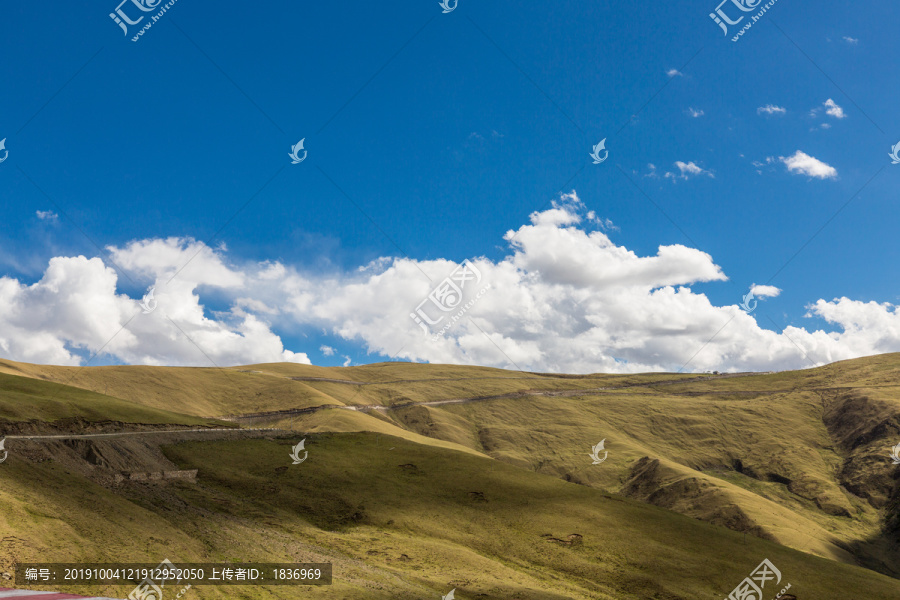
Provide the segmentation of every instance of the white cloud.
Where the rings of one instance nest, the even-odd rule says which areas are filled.
[[[143,278],[154,278],[158,281],[171,279],[177,272],[177,281],[187,281],[199,285],[207,285],[229,289],[242,288],[247,282],[244,274],[227,266],[216,251],[201,242],[189,239],[171,237],[164,239],[160,238],[131,242],[123,248],[107,247],[117,265]],[[270,263],[264,263],[262,278],[270,278],[277,275],[278,267]]]
[[[703,169],[699,167],[693,162],[687,163],[680,161],[676,161],[675,165],[679,168],[682,174],[689,174],[694,175],[702,173]]]
[[[332,356],[334,355],[336,351],[335,349],[331,347],[326,345],[322,345],[319,349],[322,354],[326,356]]]
[[[788,170],[793,173],[798,173],[822,179],[837,177],[837,170],[833,167],[797,149],[794,155],[787,157],[780,157],[780,160],[786,165]]]
[[[771,165],[776,162],[777,159],[773,156],[768,156],[762,161],[755,160],[750,163],[758,169],[760,169],[765,166]],[[756,172],[761,173],[761,171],[759,170]]]
[[[686,112],[689,115],[694,118],[697,118],[704,115],[706,113],[702,110],[692,108],[694,107],[689,107]]]
[[[839,119],[843,119],[847,116],[842,107],[836,104],[833,99],[829,98],[819,107],[813,108],[810,112],[810,117],[817,118],[820,112],[825,108],[825,113],[830,116]]]
[[[254,290],[243,284],[246,276],[225,265],[218,253],[197,241],[171,239],[134,242],[123,249],[109,248],[115,262],[136,278],[149,274],[155,282],[156,310],[143,315],[137,300],[117,292],[118,275],[98,258],[54,257],[40,280],[30,286],[5,276],[0,281],[0,354],[17,360],[69,365],[82,363],[77,352],[90,354],[101,351],[124,363],[218,366],[256,362],[284,361],[310,363],[306,355],[285,350],[280,340],[263,320],[247,310],[265,312],[264,298],[236,297],[229,311],[206,316],[198,291],[230,292],[248,297]],[[169,277],[192,257],[196,257],[168,284]]]
[[[242,297],[235,299],[235,303],[236,309],[246,309],[251,312],[255,312],[267,314],[277,314],[277,309],[275,309],[258,300],[251,298]]]
[[[36,215],[39,219],[44,220],[50,220],[55,221],[58,219],[58,215],[54,212],[50,210],[46,211],[36,210]]]
[[[757,108],[757,113],[762,114],[764,113],[769,115],[776,114],[782,115],[786,113],[786,108],[778,106],[772,104],[768,104],[768,105]]]
[[[0,278],[0,356],[39,363],[76,364],[82,362],[74,351],[102,352],[124,363],[211,365],[204,352],[220,366],[285,360],[309,362],[302,350],[331,348],[317,342],[309,348],[286,350],[276,330],[325,332],[374,355],[372,361],[386,357],[439,363],[478,364],[542,371],[583,372],[629,372],[679,369],[694,356],[685,371],[784,370],[900,349],[900,311],[897,306],[849,299],[810,299],[807,316],[825,320],[834,332],[791,327],[779,332],[765,329],[736,305],[717,306],[691,286],[727,281],[724,273],[707,252],[677,244],[659,246],[655,253],[637,254],[590,226],[597,223],[575,193],[565,195],[548,210],[533,213],[527,223],[505,234],[506,254],[498,259],[471,258],[482,279],[477,286],[491,287],[444,336],[432,342],[409,315],[457,265],[455,261],[389,258],[380,269],[338,271],[312,275],[280,262],[229,263],[225,249],[212,249],[191,239],[143,239],[109,251],[131,277],[156,283],[157,310],[142,315],[135,299],[117,291],[118,275],[99,260],[82,257],[53,257],[40,281],[30,285],[8,277]],[[773,286],[755,285],[751,288],[759,298],[773,297],[781,291]],[[172,274],[187,263],[187,267],[169,283]],[[210,308],[211,302],[223,307],[218,313]]]
[[[669,69],[666,73],[668,77],[683,76],[683,75],[679,70],[672,68],[673,69]]]
[[[842,119],[846,117],[846,115],[841,107],[835,103],[830,97],[824,104],[825,107],[827,107],[826,114],[827,114],[838,119]]]
[[[373,273],[381,272],[391,264],[392,260],[390,257],[379,257],[365,265],[361,265],[358,269],[359,272],[375,272]]]
[[[843,36],[843,38],[842,38],[847,44],[854,45],[858,44],[859,40],[860,39],[853,38],[849,36]]]
[[[807,342],[815,352],[824,346],[831,346],[834,352],[838,351],[848,356],[861,356],[896,351],[898,338],[900,338],[900,307],[886,303],[856,301],[844,297],[830,301],[819,300],[809,308],[808,316],[817,316],[841,328],[844,333],[830,334],[815,332],[818,336],[808,335]]]
[[[665,173],[665,177],[672,179],[680,178],[685,180],[692,176],[703,174],[705,174],[714,179],[714,174],[696,165],[693,161],[686,163],[682,161],[677,161],[673,164],[679,169],[680,174],[675,174],[671,172]]]
[[[281,263],[267,261],[260,264],[261,269],[257,274],[257,278],[264,280],[275,280],[283,278],[286,273],[285,267]]]
[[[776,297],[780,294],[782,290],[774,286],[766,285],[762,285],[752,284],[750,291],[757,297]]]
[[[592,210],[587,213],[586,218],[589,221],[599,226],[603,231],[618,231],[621,229],[613,223],[611,219],[598,217],[595,212]]]

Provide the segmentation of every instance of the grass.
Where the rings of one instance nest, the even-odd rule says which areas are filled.
[[[350,565],[359,563],[407,583],[385,593],[384,597],[436,597],[456,586],[459,598],[517,598],[537,600],[595,598],[628,599],[724,596],[766,556],[782,569],[799,598],[856,597],[863,591],[873,598],[888,598],[900,591],[899,582],[855,567],[834,563],[755,538],[744,539],[739,534],[664,510],[473,455],[392,437],[378,440],[373,433],[310,434],[306,444],[311,457],[301,465],[279,473],[273,465],[283,465],[293,440],[179,444],[166,451],[182,468],[199,468],[205,494],[243,498],[230,515],[239,519],[266,518],[286,535],[298,537],[298,546],[324,547],[336,554],[335,573],[354,573],[346,581],[355,583],[359,575]],[[580,543],[565,545],[547,541],[545,534],[564,540],[571,534],[582,535]],[[311,589],[303,597],[327,597],[327,590]],[[350,591],[346,598],[361,597]]]
[[[223,423],[181,414],[167,410],[150,407],[82,389],[51,382],[0,373],[0,420],[11,422],[34,421],[51,422],[76,419],[92,422],[101,421],[116,421],[128,423],[201,425],[216,424],[221,427]]]
[[[455,586],[459,600],[505,598],[528,600],[725,597],[764,557],[778,565],[797,598],[900,598],[900,581],[854,566],[858,562],[886,572],[900,572],[894,531],[885,524],[898,517],[900,494],[887,451],[900,440],[900,354],[837,363],[819,369],[720,379],[671,374],[555,376],[473,367],[387,363],[342,369],[276,363],[220,370],[149,367],[66,368],[0,361],[0,418],[8,421],[81,419],[144,423],[200,423],[210,416],[331,405],[334,409],[258,423],[296,429],[292,439],[180,443],[164,450],[183,469],[199,469],[198,484],[101,486],[52,462],[33,463],[16,456],[0,468],[0,540],[0,566],[10,555],[93,561],[106,560],[196,562],[228,560],[334,562],[336,581],[330,588],[194,588],[198,598],[438,598]],[[347,405],[388,407],[441,399],[512,395],[473,403],[405,407],[367,413],[339,409]],[[289,449],[304,436],[311,457],[300,466],[290,466]],[[610,457],[601,465],[591,465],[587,451],[603,438]],[[360,385],[290,378],[319,378],[368,383]]]
[[[308,461],[287,468],[289,448],[299,439],[183,443],[165,448],[167,456],[183,468],[199,468],[197,485],[138,486],[117,494],[64,471],[53,463],[30,464],[16,459],[0,471],[0,528],[29,544],[19,560],[155,562],[166,556],[174,562],[247,561],[321,561],[334,563],[335,585],[328,587],[194,588],[196,598],[298,598],[371,599],[438,598],[455,586],[458,598],[553,600],[723,597],[765,557],[779,567],[798,598],[861,597],[886,600],[900,594],[900,582],[856,567],[833,562],[654,507],[474,455],[371,433],[329,433],[307,435]],[[565,541],[572,534],[583,536],[578,544],[548,541],[548,536]],[[109,589],[102,593],[126,593],[127,589]]]

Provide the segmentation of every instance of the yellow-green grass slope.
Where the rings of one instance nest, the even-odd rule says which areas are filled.
[[[898,468],[888,457],[892,446],[900,442],[900,360],[894,355],[847,363],[847,374],[835,366],[815,371],[643,387],[566,397],[523,397],[459,404],[408,407],[381,413],[399,427],[466,446],[519,467],[622,494],[836,560],[861,564],[895,575],[900,574]],[[591,465],[590,447],[604,439],[610,457],[600,465]]]
[[[550,376],[481,367],[400,363],[383,363],[357,367],[333,368],[281,363],[228,368],[190,368],[141,366],[65,367],[22,363],[0,359],[0,372],[9,374],[61,383],[161,409],[178,408],[179,412],[207,417],[326,406],[357,405],[387,406],[406,403],[538,391],[590,389],[610,385],[618,386],[659,380],[696,379],[690,375],[654,374],[625,376],[595,375],[574,378],[570,376]]]
[[[289,418],[275,415],[265,423],[314,432],[376,431],[426,445],[485,454],[515,466],[633,498],[838,561],[862,564],[886,573],[899,574],[897,471],[886,454],[900,439],[900,355],[894,354],[841,362],[818,369],[738,377],[710,378],[678,374],[560,376],[461,366],[389,363],[347,368],[328,368],[287,364],[269,364],[227,369],[136,367],[65,368],[0,361],[0,370],[34,378],[61,381],[157,409],[177,406],[180,412],[197,416],[228,415],[330,406],[335,408]],[[508,396],[462,404],[415,406],[362,413],[339,409],[343,406],[398,407],[427,401]],[[602,465],[591,465],[588,450],[603,438],[610,456]]]
[[[111,422],[126,424],[206,426],[228,427],[229,423],[178,413],[176,404],[169,409],[152,407],[112,396],[54,382],[0,373],[0,436],[10,433],[10,427],[14,425],[17,433],[23,424],[31,424],[40,429],[42,425],[71,427],[76,423]]]
[[[184,443],[164,448],[168,457],[184,469],[199,469],[198,483],[157,486],[130,484],[109,490],[66,472],[53,462],[30,463],[14,455],[0,470],[0,559],[59,561],[207,562],[214,561],[324,561],[334,563],[335,583],[329,587],[193,587],[194,598],[436,600],[455,587],[458,600],[480,599],[561,600],[619,600],[723,598],[766,557],[779,568],[797,599],[856,598],[886,600],[900,596],[900,582],[860,568],[834,562],[655,507],[472,454],[373,433],[307,433],[308,460],[300,465],[289,465],[288,450],[298,439]],[[111,589],[65,588],[69,591],[123,597],[128,588]],[[765,596],[774,596],[780,588],[769,586]]]

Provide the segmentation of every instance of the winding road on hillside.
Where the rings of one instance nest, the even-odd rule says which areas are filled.
[[[431,401],[398,403],[391,406],[369,405],[345,406],[330,404],[304,408],[229,415],[215,418],[232,421],[281,418],[313,413],[323,410],[338,409],[366,412],[374,410],[381,411],[395,410],[417,406],[437,406],[527,397],[567,397],[594,394],[643,387],[649,387],[769,374],[772,372],[759,373],[751,372],[707,376],[627,384],[618,386],[561,390],[525,390],[500,394],[436,400]],[[174,434],[210,434],[264,432],[279,432],[290,433],[291,430],[275,428],[192,428],[149,431],[131,431],[83,434],[13,435],[4,436],[6,440],[56,440],[95,439],[128,436],[144,436]],[[326,382],[353,385],[386,385],[402,383],[450,381],[463,381],[493,379],[521,379],[552,378],[556,376],[536,374],[536,377],[488,377],[399,380],[384,382],[367,382],[322,378],[289,378],[296,381]],[[760,392],[744,391],[724,391],[682,392],[686,394],[757,394],[783,392],[789,390],[769,390]],[[564,376],[559,379],[586,379],[592,376]],[[651,395],[651,391],[640,395]]]
[[[501,394],[437,400],[421,402],[408,402],[395,404],[390,406],[370,405],[345,406],[331,404],[299,409],[289,409],[222,416],[215,418],[237,421],[247,419],[278,418],[307,414],[329,409],[340,409],[364,412],[373,410],[384,411],[420,406],[436,406],[535,396],[554,397],[566,397],[621,390],[639,387],[648,387],[705,381],[770,374],[775,372],[750,372],[702,376],[690,378],[626,384],[619,386],[614,386],[568,390],[526,390]],[[359,382],[355,381],[323,378],[288,378],[297,381],[326,382],[353,385],[383,385],[414,382],[461,381],[488,379],[522,379],[553,378],[553,375],[539,375],[539,377],[484,377],[441,379],[399,380],[384,382]],[[790,390],[768,390],[763,392],[725,391],[685,392],[685,394],[713,394],[717,393],[730,394],[758,394],[784,392]],[[589,378],[592,376],[558,376],[562,379]]]
[[[86,434],[40,435],[13,435],[5,436],[5,440],[43,440],[93,439],[97,438],[131,436],[173,434],[226,432],[231,433],[240,433],[264,431],[287,431],[274,428],[207,428],[203,429],[181,429],[133,432],[118,432]],[[4,597],[0,594],[0,598]]]
[[[458,378],[445,378],[415,379],[369,382],[361,382],[357,381],[315,377],[291,377],[287,378],[295,381],[324,382],[359,386],[368,385],[389,385],[401,383],[436,382],[450,381],[499,380],[505,381],[526,379],[531,380],[554,379],[588,379],[600,377],[605,375],[559,375],[534,373],[531,377],[507,377],[493,376]],[[630,387],[641,387],[653,385],[661,385],[712,380],[717,379],[771,374],[775,372],[748,372],[701,376],[687,379],[666,380],[657,382],[628,384],[614,388],[597,388],[600,389],[616,389]]]

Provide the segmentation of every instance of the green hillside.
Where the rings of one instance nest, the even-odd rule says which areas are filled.
[[[165,556],[176,562],[226,561],[333,561],[336,579],[330,588],[234,588],[196,587],[197,598],[438,598],[455,586],[458,598],[520,598],[524,600],[684,598],[724,596],[766,557],[781,570],[797,598],[858,597],[892,599],[900,590],[900,582],[859,568],[832,562],[657,508],[472,455],[418,444],[392,437],[361,434],[316,434],[308,437],[309,461],[283,470],[292,439],[180,444],[165,451],[180,467],[200,469],[198,483],[106,489],[65,472],[53,463],[28,464],[15,459],[0,472],[0,528],[15,540],[17,560],[156,561]],[[126,589],[107,589],[102,594],[125,593]]]
[[[335,585],[324,588],[193,588],[197,598],[437,598],[456,587],[456,598],[609,599],[724,597],[766,557],[778,566],[796,599],[900,597],[900,470],[887,456],[900,439],[900,354],[865,358],[797,372],[711,376],[687,374],[601,375],[573,376],[514,372],[476,367],[387,363],[342,369],[271,363],[230,369],[143,367],[67,368],[0,361],[0,427],[80,433],[93,429],[134,431],[166,425],[214,425],[218,416],[237,425],[283,429],[251,440],[218,433],[210,437],[28,443],[0,465],[0,572],[14,560],[157,561],[323,561],[335,564]],[[198,469],[197,483],[109,483],[111,465],[136,470],[155,468]],[[305,437],[310,459],[295,467],[288,457],[290,446]],[[595,465],[587,454],[604,439],[607,459]]]
[[[90,422],[111,421],[142,424],[223,425],[224,423],[213,420],[199,418],[160,408],[155,408],[67,385],[0,373],[0,429],[4,422],[15,423],[34,421],[44,423],[82,421]],[[10,432],[8,426],[2,431]]]

